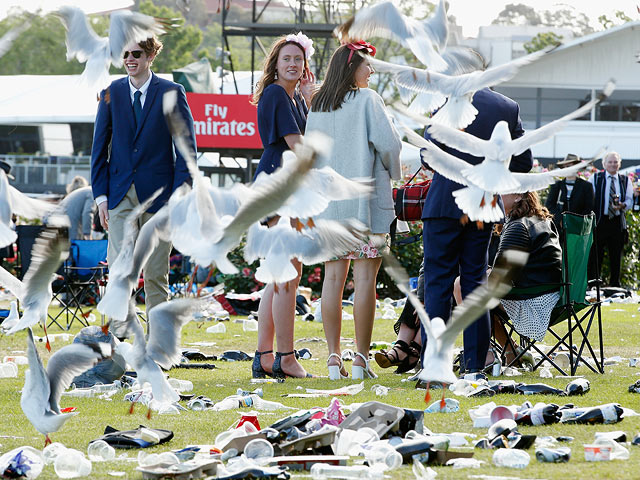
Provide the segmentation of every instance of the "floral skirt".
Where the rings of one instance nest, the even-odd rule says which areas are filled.
[[[368,242],[360,244],[356,249],[341,256],[332,258],[331,261],[343,259],[352,260],[366,258],[376,258],[381,257],[384,253],[388,253],[390,246],[390,234],[374,234],[369,235]]]

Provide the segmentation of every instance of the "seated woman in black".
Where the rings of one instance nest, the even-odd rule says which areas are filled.
[[[559,300],[562,275],[562,252],[556,227],[552,221],[552,214],[542,205],[536,192],[527,192],[520,194],[510,194],[502,196],[505,208],[506,220],[502,230],[496,261],[505,250],[517,249],[529,252],[528,262],[513,283],[516,290],[547,286],[541,290],[536,289],[536,293],[510,293],[501,302],[513,324],[516,332],[536,341],[542,341],[548,328],[551,312]],[[507,339],[505,330],[494,324],[494,333],[498,342],[504,345]],[[507,351],[507,361],[513,355],[513,351]]]

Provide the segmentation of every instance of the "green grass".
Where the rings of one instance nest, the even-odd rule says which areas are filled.
[[[62,397],[62,407],[75,406],[80,412],[58,432],[51,435],[52,439],[85,452],[89,441],[101,436],[106,425],[121,429],[131,429],[140,424],[173,430],[175,437],[170,443],[147,451],[154,452],[181,448],[188,444],[213,444],[217,434],[233,425],[244,411],[211,412],[183,412],[179,415],[155,415],[148,421],[145,416],[146,408],[137,408],[132,416],[127,415],[128,406],[118,393],[110,400]],[[567,464],[538,464],[531,449],[532,461],[524,472],[491,466],[492,451],[476,450],[474,457],[487,463],[482,470],[456,470],[446,467],[437,467],[439,478],[461,479],[473,474],[483,474],[527,478],[568,479],[572,476],[615,479],[640,477],[640,448],[630,446],[631,458],[626,461],[588,463],[584,462],[583,443],[593,443],[595,431],[624,430],[630,439],[640,431],[640,417],[631,417],[617,424],[593,426],[559,425],[520,428],[520,432],[539,435],[568,435],[576,438],[570,445],[573,459]],[[23,444],[42,449],[45,440],[31,425],[21,411],[19,401],[26,367],[21,366],[18,379],[0,379],[0,454]],[[591,381],[591,391],[584,396],[570,399],[579,406],[591,406],[614,401],[640,412],[640,395],[629,394],[626,387],[639,378],[640,368],[629,368],[626,363],[607,367],[605,375],[592,374],[581,368],[578,373],[583,374]],[[234,393],[238,387],[253,389],[249,362],[216,362],[216,370],[172,370],[171,377],[192,380],[195,393],[208,396],[216,401]],[[603,307],[606,356],[620,355],[624,357],[640,356],[640,315],[637,305],[617,305]],[[405,377],[392,374],[391,369],[381,370],[372,362],[379,379],[365,381],[365,390],[356,396],[343,398],[346,403],[376,400],[406,408],[424,408],[423,391],[415,391],[412,383],[400,381]],[[483,429],[473,429],[467,409],[492,400],[499,404],[520,404],[524,401],[564,403],[565,399],[551,396],[532,396],[502,395],[491,398],[471,399],[456,397],[460,402],[460,411],[452,414],[426,414],[425,425],[434,432],[467,432],[482,436],[487,432]],[[257,332],[243,332],[242,325],[231,320],[225,334],[206,334],[208,324],[189,324],[184,328],[182,342],[215,341],[216,346],[201,348],[204,353],[219,354],[228,349],[241,349],[251,354],[255,348]],[[319,379],[288,380],[283,384],[262,384],[265,399],[277,401],[296,408],[327,407],[329,398],[311,399],[281,398],[282,394],[295,391],[296,387],[334,388],[348,383]],[[313,358],[303,362],[307,370],[318,375],[327,375],[325,364],[327,349],[325,343],[298,341],[297,348],[308,347],[313,353]],[[115,462],[93,463],[92,478],[108,478],[108,471],[126,471],[128,478],[142,478],[135,470],[136,463]],[[0,359],[6,355],[18,354],[26,349],[26,334],[0,338]],[[296,339],[323,337],[322,324],[296,321]],[[390,341],[394,339],[392,320],[376,320],[373,339]],[[538,372],[513,378],[528,383],[543,382],[563,389],[568,381],[562,378],[540,379]],[[262,426],[267,426],[288,413],[261,413],[257,416]],[[376,383],[390,387],[390,395],[376,398],[369,388]],[[343,327],[344,349],[353,337],[353,321],[345,321]],[[414,478],[410,467],[406,466],[391,473],[390,478]],[[39,478],[57,478],[52,467],[47,466]],[[45,362],[48,355],[42,343],[38,348]],[[65,344],[56,342],[51,345],[55,351]],[[134,457],[138,451],[119,451]],[[35,328],[34,333],[42,336],[41,328]],[[77,333],[77,325],[70,332]],[[56,327],[50,333],[60,332]]]

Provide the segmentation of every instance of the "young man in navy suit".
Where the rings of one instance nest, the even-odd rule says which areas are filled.
[[[451,314],[453,288],[456,277],[460,276],[461,293],[463,298],[486,280],[487,254],[493,224],[484,224],[481,229],[475,222],[462,223],[463,212],[456,205],[452,192],[464,187],[435,172],[425,203],[422,215],[423,225],[425,309],[431,318],[439,317],[447,321]],[[512,138],[518,138],[524,134],[519,115],[518,103],[487,88],[474,93],[473,104],[478,111],[478,116],[464,131],[479,138],[488,140],[496,124],[503,120],[508,123]],[[480,372],[484,369],[491,333],[489,316],[487,312],[464,331],[464,356],[462,368],[466,373]],[[528,150],[510,161],[510,171],[528,172],[533,166],[532,153]],[[484,159],[463,153],[434,141],[443,150],[474,165],[479,163]],[[426,335],[423,330],[423,345],[426,345]],[[428,132],[424,136],[429,139]],[[429,364],[422,367],[429,368]]]
[[[133,208],[150,197],[159,187],[164,189],[141,219],[140,226],[150,219],[166,202],[173,191],[190,178],[184,160],[173,146],[173,142],[162,112],[162,96],[169,90],[178,90],[178,108],[190,130],[194,152],[196,147],[192,116],[186,100],[184,88],[180,85],[160,78],[151,72],[152,62],[163,46],[157,38],[153,37],[144,41],[128,45],[124,55],[124,65],[128,76],[114,81],[107,89],[101,92],[95,124],[91,163],[91,174],[93,194],[97,204],[101,225],[109,232],[108,259],[110,264],[116,259],[121,247],[126,218]],[[145,293],[147,311],[152,307],[167,300],[170,243],[160,242],[144,267]]]

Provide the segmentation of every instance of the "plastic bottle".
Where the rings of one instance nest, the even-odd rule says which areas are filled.
[[[281,403],[272,401],[265,400],[255,394],[251,394],[249,397],[252,401],[246,406],[251,406],[253,405],[256,409],[260,410],[273,411],[282,409],[286,409],[291,408],[286,406]],[[247,398],[246,396],[242,398]]]
[[[567,420],[566,423],[589,424],[599,424],[606,423],[604,424],[616,423],[620,421],[623,413],[623,410],[619,404],[611,403],[587,409],[579,415]]]
[[[434,443],[426,439],[419,439],[408,441],[404,441],[394,448],[403,456],[403,463],[411,463],[413,455],[425,453],[430,457],[435,454]]]
[[[516,413],[515,418],[516,423],[522,425],[548,425],[558,423],[562,414],[558,412],[558,405],[552,404],[547,405],[541,404],[529,409]]]
[[[90,475],[92,468],[91,462],[86,458],[82,452],[74,449],[66,449],[59,454],[54,463],[54,469],[56,474],[61,478],[73,478],[86,476]]]
[[[550,394],[562,396],[567,395],[564,391],[547,385],[539,383],[540,384],[529,384],[531,385],[521,384],[517,385],[516,390],[520,393],[525,395],[542,394]]]
[[[579,378],[572,381],[566,386],[565,390],[568,396],[577,395],[582,395],[586,393],[590,390],[590,383],[587,379],[583,378]]]
[[[619,443],[626,443],[627,439],[626,433],[622,431],[612,431],[610,432],[596,432],[595,437],[596,443],[600,439],[609,439]]]
[[[12,362],[8,362],[4,363],[0,363],[0,378],[16,378],[18,375],[18,368],[16,364]]]
[[[87,450],[87,454],[89,458],[92,462],[97,461],[109,461],[115,459],[115,449],[103,440],[97,440],[90,443]]]
[[[380,480],[384,478],[384,473],[380,470],[372,469],[365,466],[341,466],[329,465],[321,463],[317,463],[312,466],[310,472],[311,477],[318,480],[333,479],[344,479],[353,480],[361,479]]]
[[[508,448],[502,448],[495,451],[492,460],[495,466],[522,469],[526,468],[530,462],[530,456],[526,451]]]
[[[258,388],[253,391],[243,390],[242,388],[238,388],[236,394],[238,396],[247,396],[253,394],[257,395],[262,398],[263,398],[263,390],[262,388]]]
[[[546,463],[565,463],[569,461],[571,456],[571,449],[567,447],[560,447],[558,448],[540,448],[535,451],[536,458],[539,462]]]

